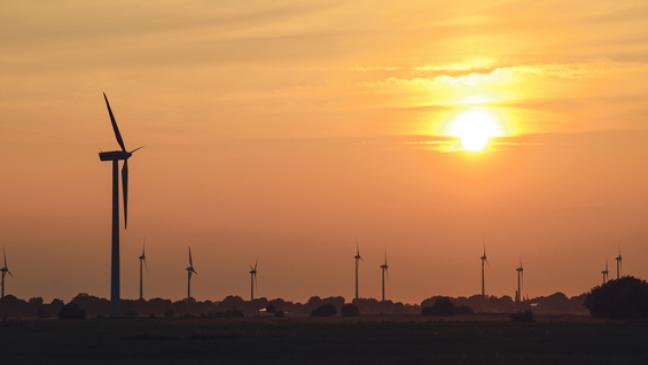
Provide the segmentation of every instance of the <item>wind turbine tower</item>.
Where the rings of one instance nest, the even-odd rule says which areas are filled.
[[[128,181],[128,159],[142,146],[129,152],[126,148],[107,98],[105,92],[103,95],[108,111],[114,133],[121,150],[116,151],[100,152],[99,157],[101,161],[112,161],[112,220],[111,265],[111,315],[113,318],[121,316],[120,305],[120,244],[119,237],[120,233],[119,222],[119,161],[124,161],[121,173],[122,177],[123,198],[124,210],[124,223],[126,229],[127,225]]]
[[[620,279],[622,270],[622,262],[623,258],[622,257],[620,249],[617,257],[615,258],[616,262],[616,272],[617,280]]]
[[[138,257],[139,261],[139,299],[142,300],[144,299],[143,294],[143,269],[145,266],[148,272],[148,270],[146,262],[145,245],[144,243],[142,252],[140,256]]]
[[[250,301],[254,301],[254,291],[257,286],[257,273],[258,261],[257,259],[254,266],[250,266],[250,272],[249,270],[250,278]]]
[[[607,283],[608,279],[608,273],[609,275],[608,266],[608,262],[606,259],[605,267],[603,271],[601,271],[602,277],[602,284],[604,285]]]
[[[385,302],[386,298],[386,289],[385,291],[386,283],[386,275],[388,275],[388,271],[389,267],[387,259],[387,255],[385,251],[385,258],[384,263],[380,266],[381,270],[382,286],[382,301]]]
[[[520,264],[518,268],[516,268],[517,276],[517,286],[516,295],[515,300],[516,298],[516,304],[519,304],[522,300],[522,293],[524,277],[523,272],[524,274],[524,269],[521,261]]]
[[[186,269],[188,275],[187,288],[187,302],[189,303],[192,297],[191,296],[191,283],[192,275],[194,274],[198,274],[193,265],[192,254],[190,246],[188,251],[189,255],[189,265]]]
[[[480,258],[481,262],[481,292],[482,298],[486,298],[485,289],[485,265],[487,262],[487,257],[485,248],[484,246],[483,254]]]
[[[13,277],[13,275],[11,271],[10,271],[8,267],[6,253],[4,249],[3,248],[3,253],[4,263],[2,268],[0,268],[1,276],[1,288],[0,299],[5,297],[5,279],[7,274],[12,277]]]
[[[359,262],[364,259],[360,256],[359,245],[356,240],[357,251],[356,249],[356,255],[354,256],[355,262],[355,300],[359,299]]]

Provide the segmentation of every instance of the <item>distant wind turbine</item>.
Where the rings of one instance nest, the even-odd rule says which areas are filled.
[[[385,284],[386,279],[386,275],[388,275],[388,271],[389,267],[387,259],[387,255],[385,251],[385,256],[384,263],[380,266],[381,270],[382,286],[382,301],[385,302],[386,298]]]
[[[146,261],[145,247],[145,243],[144,243],[141,255],[138,257],[139,261],[139,275],[140,273],[139,280],[139,299],[142,300],[144,299],[143,294],[143,269],[145,266],[148,273],[148,269]]]
[[[485,265],[487,262],[487,257],[485,247],[484,245],[483,254],[480,258],[481,262],[481,292],[482,298],[486,298],[485,289]]]
[[[121,173],[122,177],[124,212],[124,223],[126,229],[127,225],[128,181],[128,159],[142,146],[129,152],[126,148],[107,98],[105,92],[103,95],[108,111],[114,133],[121,150],[105,152],[99,152],[100,161],[112,161],[112,238],[111,261],[111,317],[121,317],[120,302],[120,273],[119,210],[119,160],[124,161]]]
[[[602,284],[605,285],[608,280],[608,273],[609,275],[608,266],[608,262],[606,258],[605,267],[603,271],[601,271],[602,277]]]
[[[622,257],[620,249],[618,255],[615,259],[616,261],[616,273],[617,279],[621,279],[620,278],[622,274],[622,262],[623,258]]]
[[[1,276],[1,292],[0,299],[5,297],[5,278],[7,274],[12,277],[13,277],[13,273],[9,270],[7,262],[7,258],[5,250],[3,248],[3,252],[4,264],[2,268],[0,268]]]
[[[356,255],[354,256],[355,262],[355,300],[359,299],[359,261],[363,259],[360,254],[358,241],[356,241],[357,250],[356,251]]]
[[[250,278],[250,301],[254,301],[254,292],[256,287],[257,289],[257,273],[258,261],[257,259],[254,266],[250,266],[250,272],[249,270]]]
[[[524,270],[521,260],[518,268],[516,268],[517,276],[517,281],[516,300],[516,304],[520,303],[523,297],[522,298],[522,293],[524,277]]]
[[[186,270],[188,274],[187,298],[187,302],[190,302],[191,298],[191,283],[192,275],[194,274],[198,274],[193,265],[192,254],[190,246],[188,250],[189,258],[189,265],[186,269]]]

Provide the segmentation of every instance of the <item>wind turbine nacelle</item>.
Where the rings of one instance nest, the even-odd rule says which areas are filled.
[[[100,152],[99,155],[101,161],[125,160],[131,157],[132,153],[131,152],[117,151],[109,151],[107,152]]]

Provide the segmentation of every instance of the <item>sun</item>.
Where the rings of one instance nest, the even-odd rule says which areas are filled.
[[[495,116],[485,110],[479,109],[477,110],[471,110],[460,113],[450,124],[448,130],[448,134],[459,139],[462,149],[471,152],[479,152],[485,150],[489,143],[491,138],[503,135],[502,130]]]

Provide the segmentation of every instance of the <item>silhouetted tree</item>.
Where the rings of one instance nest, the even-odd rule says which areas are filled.
[[[76,302],[72,302],[67,304],[62,307],[58,314],[59,319],[64,320],[81,320],[86,318],[86,313]]]
[[[592,316],[596,318],[607,318],[616,319],[627,318],[648,317],[648,282],[629,276],[614,280],[609,281],[604,285],[595,287],[585,298],[584,304],[589,310]]]
[[[333,316],[337,314],[337,310],[334,304],[330,303],[325,303],[312,311],[310,315],[313,317],[326,317]]]
[[[422,308],[421,315],[440,316],[447,316],[456,314],[456,308],[454,304],[449,297],[438,297],[432,306],[427,306]]]
[[[341,311],[341,315],[345,317],[356,317],[360,315],[360,311],[357,305],[351,303],[347,303],[342,306]]]

